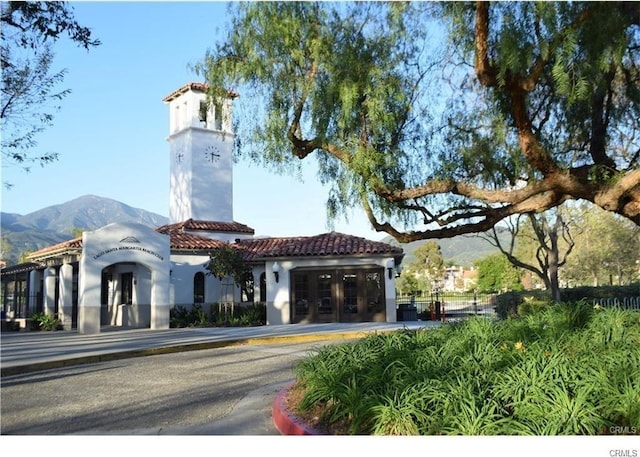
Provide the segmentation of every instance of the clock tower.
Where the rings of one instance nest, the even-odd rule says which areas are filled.
[[[207,96],[208,85],[200,83],[189,83],[165,97],[163,101],[169,104],[170,135],[167,139],[170,145],[170,196],[169,215],[170,223],[177,223],[191,219],[201,221],[233,222],[233,169],[232,148],[234,137],[231,125],[232,100],[238,95],[228,91],[228,97],[211,102]]]

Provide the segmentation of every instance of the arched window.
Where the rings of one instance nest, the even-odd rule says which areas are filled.
[[[197,272],[194,277],[194,286],[193,291],[194,289],[193,302],[196,303],[205,303],[205,274],[202,272]]]

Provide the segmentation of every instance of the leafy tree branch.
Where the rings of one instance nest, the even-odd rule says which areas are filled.
[[[630,2],[485,2],[397,3],[359,2],[343,4],[278,2],[232,4],[228,38],[208,52],[196,68],[213,88],[235,86],[260,108],[252,118],[244,120],[238,135],[244,139],[238,154],[280,169],[291,169],[300,160],[317,160],[320,181],[329,186],[328,213],[335,216],[355,205],[362,207],[373,228],[404,242],[482,232],[515,215],[542,213],[571,200],[585,200],[640,224],[640,46],[639,3]]]
[[[64,36],[87,50],[101,43],[92,36],[91,30],[78,24],[74,19],[72,6],[65,2],[35,2],[9,1],[0,4],[0,64],[2,75],[0,117],[3,133],[1,144],[4,164],[21,164],[28,172],[29,164],[36,163],[44,165],[58,159],[58,153],[33,151],[37,149],[37,135],[53,123],[54,113],[60,109],[59,103],[70,93],[70,89],[58,89],[59,84],[63,82],[66,70],[54,71],[52,67],[54,54],[51,45]],[[5,183],[9,188],[11,183]]]

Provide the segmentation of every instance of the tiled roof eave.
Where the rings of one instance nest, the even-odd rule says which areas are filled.
[[[298,260],[309,259],[338,260],[348,258],[352,259],[357,258],[363,259],[382,258],[387,258],[391,257],[396,258],[402,258],[405,253],[366,253],[338,254],[334,253],[328,254],[301,254],[279,255],[257,255],[249,262],[261,263],[259,262],[271,261]]]
[[[180,233],[187,233],[195,235],[199,233],[208,233],[212,234],[216,233],[235,234],[254,234],[255,230],[247,225],[236,222],[205,221],[189,219],[185,221],[171,224],[167,224],[157,228],[156,231],[167,234]]]
[[[170,254],[182,254],[207,255],[219,248],[173,248],[170,250]]]
[[[167,103],[173,100],[179,96],[189,91],[201,92],[205,93],[209,90],[209,85],[205,83],[193,82],[186,84],[163,98],[163,102]],[[228,89],[227,94],[228,98],[233,99],[240,97],[236,91]]]
[[[82,248],[71,248],[69,249],[63,249],[41,253],[35,252],[26,256],[26,258],[30,260],[35,262],[39,262],[51,259],[64,257],[69,256],[80,256],[82,253]]]
[[[44,266],[41,262],[26,262],[24,263],[18,264],[6,267],[0,268],[0,275],[5,276],[9,276],[23,273],[31,271],[40,268]]]

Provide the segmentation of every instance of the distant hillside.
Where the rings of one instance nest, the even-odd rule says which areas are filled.
[[[412,262],[415,258],[413,253],[416,248],[429,241],[433,241],[437,242],[441,249],[443,257],[446,261],[453,261],[456,265],[467,266],[471,266],[473,262],[495,253],[499,250],[478,235],[462,235],[453,238],[433,240],[422,240],[404,244],[399,243],[391,237],[386,237],[381,241],[394,245],[402,247],[406,253],[402,263],[406,265]],[[502,232],[501,237],[505,242],[510,239],[508,233]]]
[[[39,249],[72,238],[74,229],[91,230],[98,228],[113,222],[134,222],[153,227],[161,226],[168,223],[168,218],[145,210],[134,208],[115,200],[91,195],[86,195],[62,204],[50,206],[25,215],[10,213],[0,213],[0,217],[3,245],[2,259],[9,265],[17,263],[19,257],[22,253]],[[7,242],[8,246],[7,253],[3,252]]]

